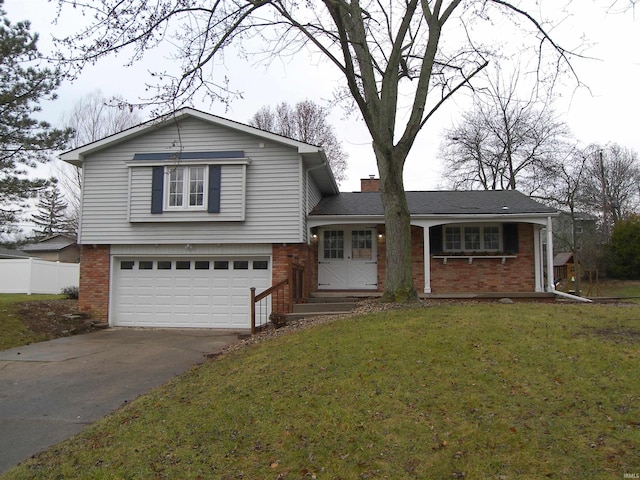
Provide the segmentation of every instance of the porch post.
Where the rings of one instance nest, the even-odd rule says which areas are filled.
[[[429,234],[430,226],[423,226],[424,264],[424,293],[431,293],[430,278],[430,249]]]
[[[547,237],[547,291],[551,293],[554,289],[554,280],[553,257],[553,252],[552,229],[552,220],[550,216],[547,219],[546,233]]]
[[[540,225],[535,224],[533,225],[534,231],[534,257],[535,279],[535,292],[544,292],[544,256],[542,244],[542,229]]]

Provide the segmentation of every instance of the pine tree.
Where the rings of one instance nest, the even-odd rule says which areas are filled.
[[[67,130],[54,129],[49,123],[34,119],[33,115],[41,110],[38,101],[55,99],[54,91],[59,85],[62,78],[59,71],[41,67],[41,56],[37,49],[38,36],[29,32],[30,26],[28,21],[19,22],[12,24],[6,17],[5,11],[0,8],[0,101],[0,184],[0,231],[8,231],[19,220],[27,199],[35,197],[39,191],[46,187],[48,180],[28,178],[26,167],[34,167],[38,164],[49,161],[53,152],[63,149],[71,132]],[[4,0],[0,0],[1,7]]]
[[[66,214],[67,206],[56,184],[39,194],[39,201],[37,205],[38,212],[32,216],[31,220],[38,228],[33,231],[37,237],[47,237],[57,233],[69,232],[69,226]]]

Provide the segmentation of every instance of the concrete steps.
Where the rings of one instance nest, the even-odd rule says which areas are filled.
[[[348,313],[354,310],[357,304],[360,299],[380,296],[379,292],[365,292],[355,291],[351,292],[327,291],[322,292],[312,292],[309,296],[306,303],[299,304],[295,304],[293,308],[293,312],[286,315],[288,320],[296,320],[315,316],[326,315],[334,315]]]

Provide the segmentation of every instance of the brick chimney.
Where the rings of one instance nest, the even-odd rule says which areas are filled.
[[[366,179],[361,179],[361,192],[380,192],[380,179],[375,179],[375,175],[371,175]]]

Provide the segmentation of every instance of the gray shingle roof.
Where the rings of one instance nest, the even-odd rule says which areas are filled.
[[[71,236],[63,234],[56,234],[46,238],[37,243],[26,245],[21,248],[26,252],[46,252],[59,251],[70,246],[75,244],[76,240]]]
[[[5,248],[4,247],[0,247],[0,258],[30,258],[30,256],[18,250]]]
[[[414,215],[479,215],[502,214],[552,214],[558,212],[554,209],[546,206],[517,191],[511,190],[503,191],[412,191],[406,192],[410,213]],[[323,198],[310,214],[313,216],[328,215],[379,216],[384,215],[380,192],[347,192],[333,196]]]

